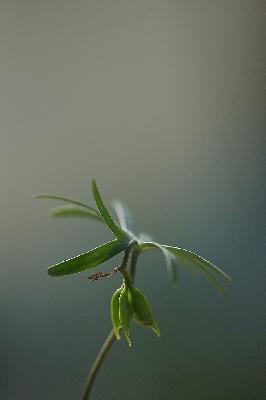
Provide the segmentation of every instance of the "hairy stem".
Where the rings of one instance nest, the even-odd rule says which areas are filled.
[[[93,384],[95,380],[99,370],[106,356],[110,350],[116,338],[115,337],[114,330],[112,329],[103,344],[99,351],[97,356],[89,372],[84,388],[81,399],[83,400],[87,400],[89,399]],[[137,250],[133,248],[131,259],[130,272],[131,277],[133,282],[135,277],[137,261],[139,254]],[[125,258],[128,259],[129,255],[129,251],[125,253],[125,257],[122,263],[123,267],[125,264]]]

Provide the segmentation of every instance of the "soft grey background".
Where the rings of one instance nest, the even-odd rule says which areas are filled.
[[[193,249],[216,263],[234,278],[234,285],[228,288],[230,298],[224,299],[203,279],[198,279],[184,269],[180,269],[180,280],[176,288],[169,285],[162,257],[156,253],[144,254],[141,260],[136,282],[150,300],[162,332],[160,341],[145,329],[135,327],[132,334],[134,346],[130,350],[123,341],[116,345],[103,368],[94,388],[92,399],[249,400],[262,400],[265,351],[265,322],[263,224],[264,172],[263,159],[263,114],[262,1],[139,0],[135,1],[79,0],[0,0],[0,207],[0,286],[1,327],[0,332],[0,396],[2,400],[57,399],[78,399],[88,370],[110,326],[109,303],[112,292],[119,284],[119,278],[90,285],[85,274],[59,279],[48,277],[46,266],[98,245],[112,237],[104,227],[85,220],[54,221],[47,217],[47,210],[54,202],[34,201],[30,196],[36,192],[53,192],[92,202],[88,187],[92,177],[97,179],[105,199],[110,202],[114,196],[123,199],[133,211],[139,229],[148,231],[159,241]],[[115,262],[101,268],[107,271]]]

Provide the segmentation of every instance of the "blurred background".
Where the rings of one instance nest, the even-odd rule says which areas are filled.
[[[57,399],[78,399],[90,366],[111,326],[109,308],[110,296],[120,283],[120,277],[89,284],[86,273],[62,278],[50,278],[45,270],[49,265],[92,248],[112,238],[104,226],[88,220],[54,220],[47,217],[47,210],[56,202],[32,199],[32,193],[45,192],[61,194],[92,203],[89,180],[96,178],[104,198],[110,206],[113,198],[119,197],[129,206],[135,218],[137,230],[148,232],[158,241],[191,249],[210,259],[232,276],[234,284],[228,287],[229,296],[226,300],[203,278],[196,277],[181,266],[178,283],[175,288],[169,283],[163,259],[157,251],[141,256],[136,284],[148,297],[161,330],[160,341],[148,330],[135,326],[132,334],[133,346],[130,350],[124,341],[114,346],[99,375],[92,394],[92,400],[114,399],[255,400],[263,399],[265,356],[265,258],[263,240],[264,156],[263,84],[262,1],[160,0],[113,1],[101,0],[58,0],[36,1],[0,0],[0,206],[0,307],[1,311],[0,348],[0,396],[2,400]],[[118,257],[98,270],[109,270],[120,261]]]

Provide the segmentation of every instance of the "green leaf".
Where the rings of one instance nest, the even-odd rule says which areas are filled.
[[[209,280],[216,288],[221,294],[226,295],[226,293],[224,289],[212,273],[216,273],[222,278],[227,281],[231,281],[231,278],[220,269],[213,264],[209,261],[200,256],[193,252],[185,249],[174,247],[168,246],[164,246],[176,256],[180,261],[184,261],[189,263],[200,270]]]
[[[84,203],[74,200],[64,197],[58,195],[46,194],[37,194],[33,195],[33,198],[40,199],[47,199],[64,201],[65,202],[79,206],[84,207],[88,209],[92,212],[100,216],[99,212],[95,209],[91,207]]]
[[[120,340],[120,336],[119,331],[122,327],[122,325],[120,321],[119,312],[119,300],[121,293],[124,288],[124,286],[123,284],[120,288],[115,291],[112,297],[111,302],[111,316],[114,332],[117,339],[118,340]]]
[[[211,262],[205,259],[199,255],[189,250],[188,250],[181,248],[171,246],[163,245],[163,247],[167,249],[176,256],[191,262],[196,263],[209,270],[210,272],[215,273],[221,278],[225,280],[230,282],[232,281],[231,277]]]
[[[127,238],[128,240],[128,235],[115,223],[107,209],[103,202],[103,201],[101,197],[96,183],[94,179],[92,182],[92,191],[96,204],[101,215],[106,224],[116,237],[121,238]]]
[[[133,312],[131,306],[129,302],[129,293],[128,288],[129,287],[125,286],[120,295],[119,300],[119,317],[122,328],[127,341],[130,347],[131,346],[130,331],[132,321],[133,317]]]
[[[209,261],[200,256],[192,251],[177,247],[170,246],[166,245],[159,245],[172,253],[179,261],[183,262],[187,262],[191,265],[200,270],[209,280],[216,288],[220,292],[225,295],[226,293],[224,289],[213,274],[213,273],[217,275],[221,278],[227,281],[231,282],[231,278],[224,272],[219,268]],[[149,250],[155,247],[154,242],[143,242],[138,246],[141,251]]]
[[[53,217],[59,218],[64,217],[82,217],[94,219],[100,222],[104,222],[103,220],[97,211],[91,210],[88,208],[83,206],[71,205],[60,205],[55,207],[54,207],[49,210],[49,215]]]
[[[156,335],[160,337],[160,332],[159,328],[154,320],[152,313],[151,308],[146,298],[140,290],[136,288],[130,286],[129,291],[129,297],[131,308],[132,306],[134,320],[140,324],[147,327],[151,328]]]
[[[77,273],[93,268],[116,255],[126,249],[128,245],[128,241],[116,239],[115,240],[108,242],[101,246],[70,259],[63,261],[48,268],[48,274],[52,276],[60,276],[72,274]]]

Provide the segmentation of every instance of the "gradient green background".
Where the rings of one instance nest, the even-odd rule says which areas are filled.
[[[89,182],[95,177],[108,204],[115,196],[124,200],[132,210],[139,230],[148,231],[159,241],[192,249],[213,261],[231,275],[235,283],[229,290],[229,298],[225,299],[204,279],[198,279],[184,269],[180,268],[180,280],[176,288],[169,285],[163,259],[158,252],[143,254],[137,275],[137,284],[149,298],[162,332],[160,341],[149,330],[133,328],[133,349],[122,342],[114,347],[95,384],[92,399],[162,400],[259,400],[264,398],[265,336],[265,262],[263,236],[264,161],[263,156],[263,90],[262,1],[141,0],[133,1],[82,0],[52,1],[0,0],[0,210],[0,308],[1,312],[0,345],[0,397],[4,400],[39,400],[78,399],[88,370],[110,326],[109,303],[112,292],[119,284],[119,276],[90,285],[85,274],[58,279],[47,276],[46,266],[96,246],[112,237],[103,226],[86,220],[54,221],[45,215],[52,202],[32,200],[31,194],[43,191],[68,195],[90,203]],[[106,270],[117,264],[112,262],[101,269]]]

